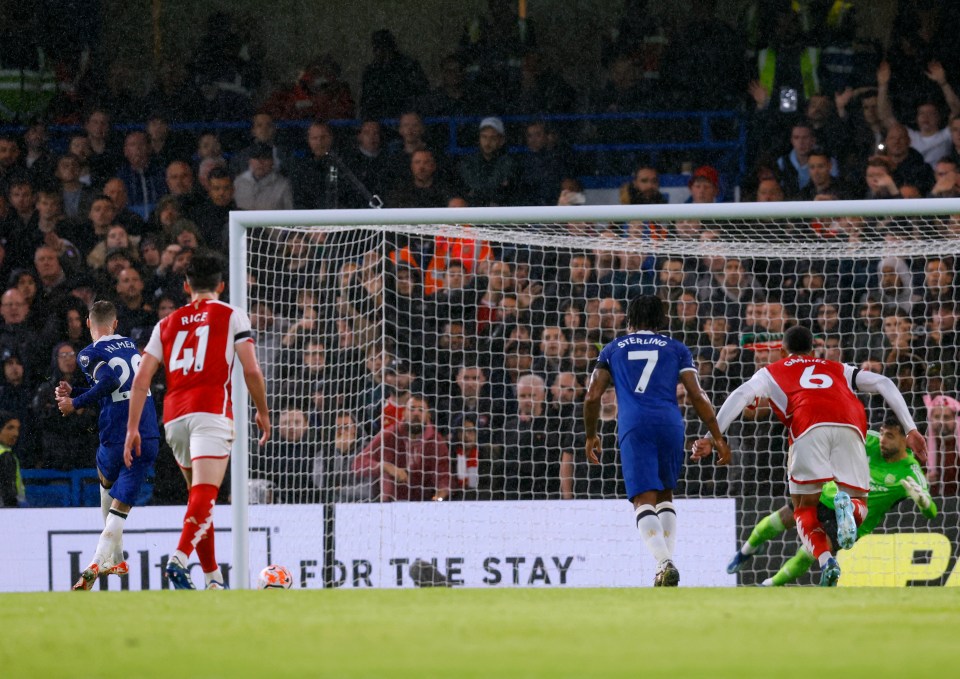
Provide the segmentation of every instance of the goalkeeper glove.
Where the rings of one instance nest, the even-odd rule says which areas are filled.
[[[917,481],[911,478],[904,478],[899,482],[909,496],[921,510],[926,510],[930,507],[932,500],[928,491],[921,487]]]

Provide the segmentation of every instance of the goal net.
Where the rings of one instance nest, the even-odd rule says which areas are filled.
[[[298,586],[528,585],[623,586],[651,584],[655,566],[638,536],[618,465],[615,395],[604,394],[601,417],[602,461],[590,466],[584,456],[582,410],[585,386],[600,348],[625,332],[626,304],[635,294],[658,294],[669,307],[669,334],[690,347],[703,386],[717,410],[731,391],[778,355],[783,331],[797,322],[814,330],[819,355],[885,374],[897,384],[932,449],[918,476],[928,480],[938,516],[928,520],[909,498],[892,504],[874,532],[841,557],[845,584],[945,584],[958,545],[957,378],[957,256],[960,244],[960,202],[947,200],[767,204],[232,213],[231,296],[251,317],[275,427],[270,443],[258,448],[250,412],[237,408],[238,438],[232,474],[235,573],[256,572],[271,560],[290,567]],[[732,465],[687,461],[675,494],[678,519],[676,558],[683,585],[757,584],[772,576],[799,550],[796,532],[789,529],[769,537],[737,575],[728,575],[726,565],[760,520],[788,504],[786,431],[762,401],[736,421],[727,434],[734,453]],[[706,431],[678,386],[688,445]],[[880,398],[862,394],[871,430],[878,430],[890,412]],[[284,510],[282,527],[261,515],[267,506]],[[236,379],[237,403],[246,403],[241,379]]]

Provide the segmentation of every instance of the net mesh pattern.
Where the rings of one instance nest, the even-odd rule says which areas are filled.
[[[403,226],[249,228],[247,234],[248,305],[277,431],[264,450],[250,442],[251,502],[338,504],[433,500],[517,501],[573,499],[626,499],[617,459],[616,400],[611,388],[603,398],[600,428],[604,453],[601,465],[588,465],[583,452],[582,406],[586,383],[600,348],[624,332],[627,301],[637,294],[658,294],[669,307],[668,333],[690,347],[702,385],[715,406],[759,368],[776,359],[783,330],[797,322],[813,328],[821,356],[885,374],[896,383],[934,450],[922,469],[941,514],[930,524],[908,499],[890,510],[876,532],[916,532],[958,524],[957,391],[957,257],[960,217],[889,217],[767,221],[703,220],[616,223],[584,221],[546,224],[411,224]],[[763,402],[735,422],[728,433],[735,459],[729,467],[688,460],[675,496],[686,499],[732,498],[737,505],[737,546],[760,519],[788,503],[786,431]],[[799,547],[795,531],[789,531],[765,545],[740,573],[740,583],[753,584],[773,574]],[[677,550],[697,550],[684,540],[695,525],[710,526],[709,504],[682,518]],[[705,433],[680,386],[677,399],[686,421],[687,446]],[[877,430],[889,412],[881,398],[862,394],[870,428]],[[453,538],[469,542],[472,529],[440,520],[407,531],[463,531]],[[636,555],[644,550],[635,531],[620,544],[605,545],[613,554]],[[318,528],[317,551],[331,547]]]

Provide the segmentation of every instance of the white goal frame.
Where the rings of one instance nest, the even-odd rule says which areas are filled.
[[[651,221],[702,220],[763,220],[892,216],[903,217],[960,214],[960,199],[900,199],[880,200],[753,203],[579,206],[346,210],[232,211],[229,220],[229,290],[231,303],[245,309],[247,304],[246,269],[247,229],[253,227],[353,226],[390,231],[393,226],[470,224],[474,227],[489,225],[564,223],[583,221],[624,223],[637,220]],[[239,364],[235,364],[233,375],[233,408],[236,436],[233,444],[231,468],[233,575],[231,586],[238,590],[250,587],[248,493],[249,439],[248,395]],[[902,255],[960,254],[960,242],[921,240],[899,243],[896,251]],[[543,235],[532,230],[518,238],[519,231],[503,231],[500,241],[544,245]],[[771,244],[742,241],[744,257],[756,252],[770,253]],[[690,243],[690,254],[705,253],[704,244]],[[862,253],[846,255],[856,257],[876,257],[878,252],[867,248]],[[822,255],[835,245],[820,245],[816,251]],[[496,233],[483,232],[482,239],[497,240]],[[661,248],[651,245],[646,251],[655,252]],[[717,242],[727,246],[730,240]],[[880,249],[892,249],[881,244]],[[675,242],[669,245],[676,251]]]

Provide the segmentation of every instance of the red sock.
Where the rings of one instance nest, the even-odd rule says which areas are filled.
[[[817,517],[817,506],[796,508],[794,512],[797,529],[804,547],[818,559],[822,553],[830,551],[829,541]]]
[[[178,550],[189,556],[208,531],[212,525],[212,513],[218,492],[217,486],[210,484],[199,484],[191,487],[183,528],[178,546]]]
[[[211,521],[208,528],[203,537],[196,545],[196,552],[204,573],[209,573],[215,571],[218,567],[215,555],[215,544],[214,540],[215,532],[213,522]]]
[[[868,511],[865,498],[855,497],[851,497],[851,501],[854,512],[855,525],[860,526],[866,518]]]

